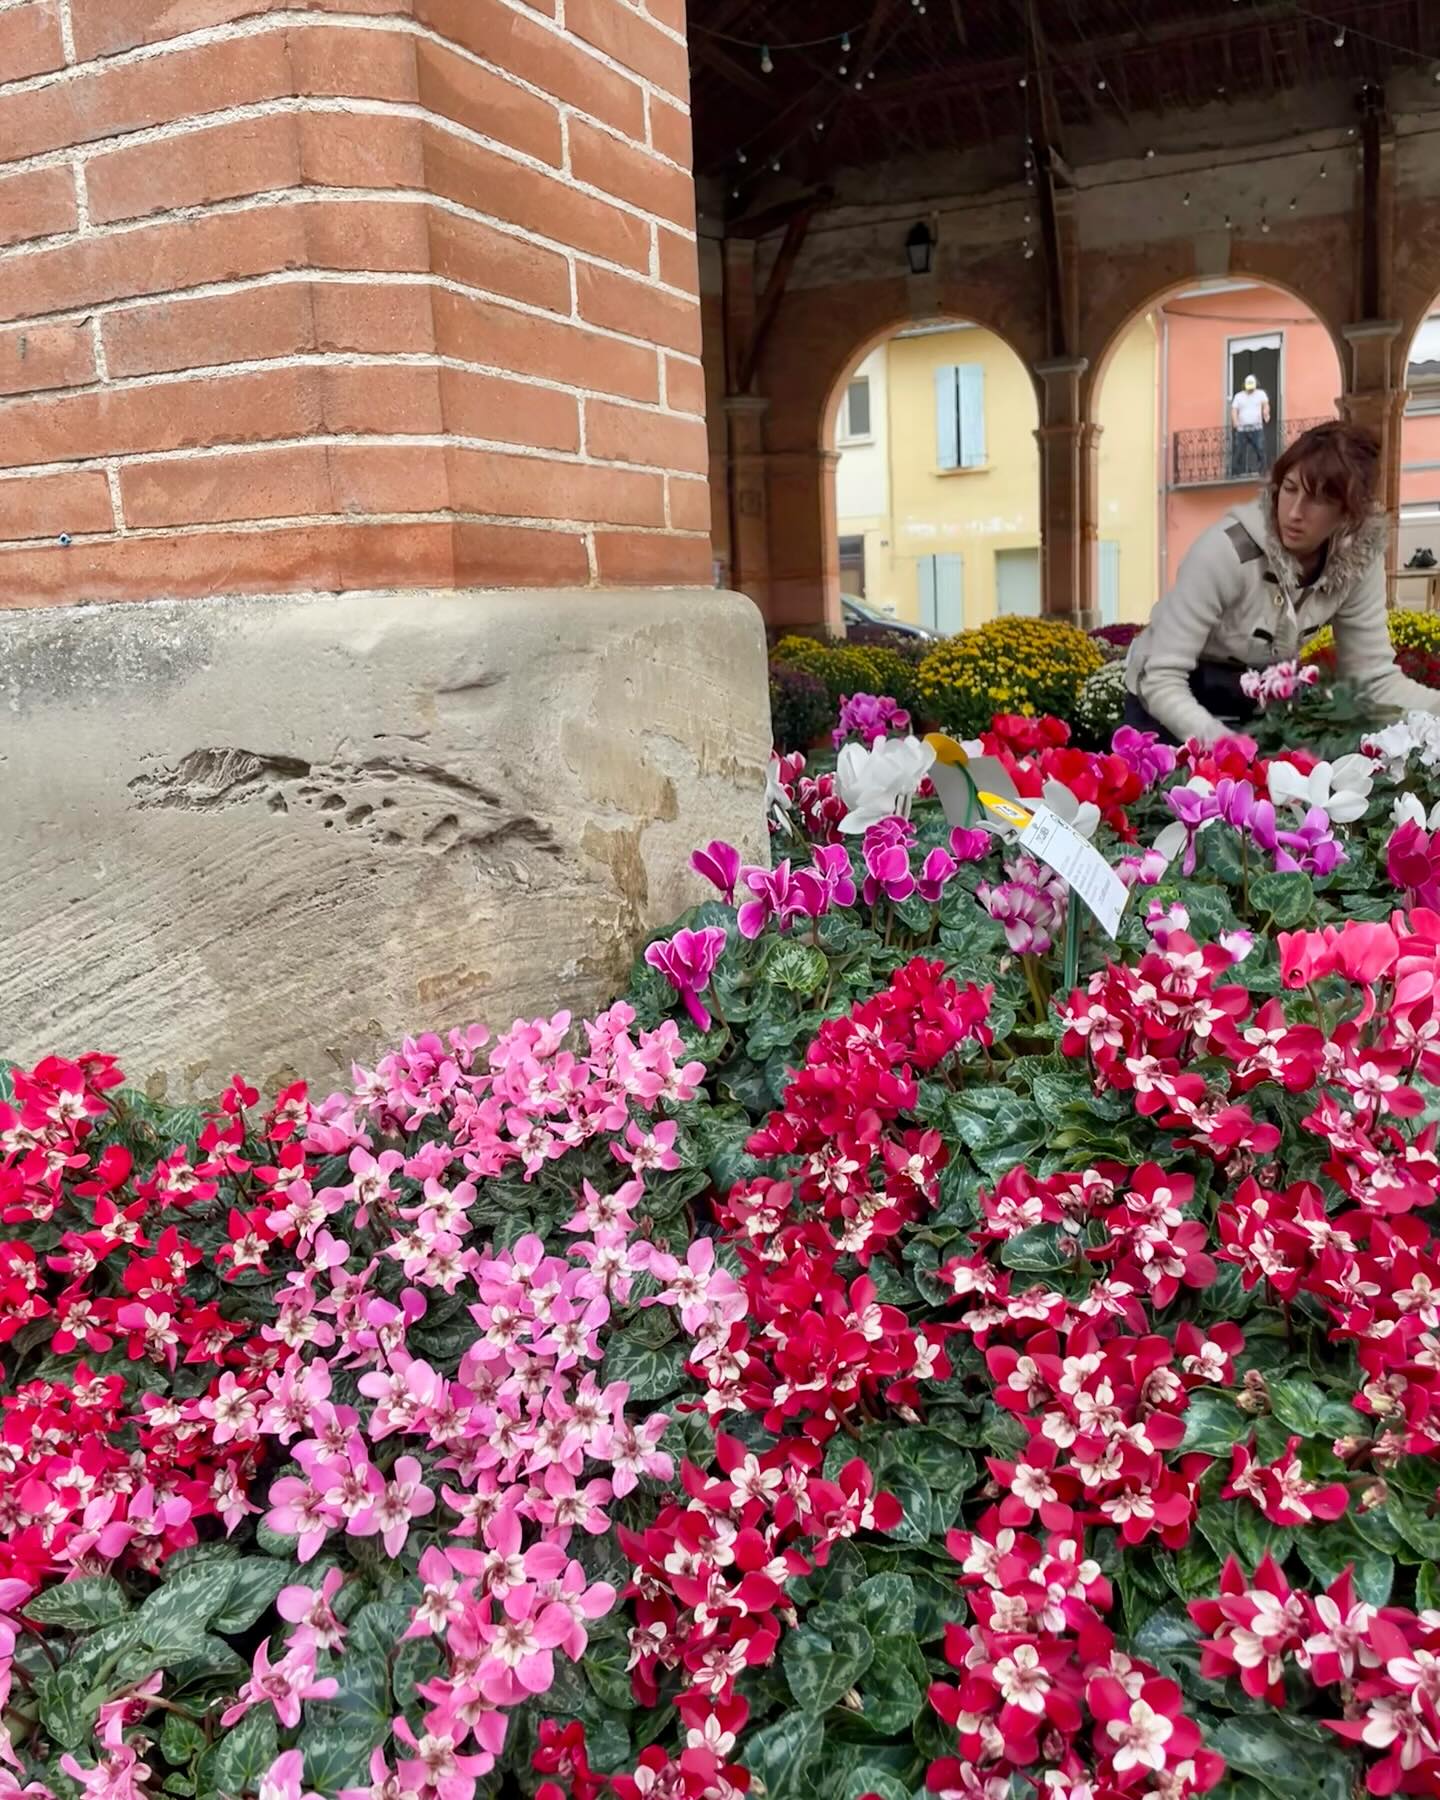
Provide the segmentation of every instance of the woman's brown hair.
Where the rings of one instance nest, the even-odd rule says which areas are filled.
[[[1293,471],[1308,492],[1341,507],[1347,530],[1357,530],[1371,515],[1379,482],[1380,441],[1368,429],[1337,420],[1327,421],[1307,431],[1276,460],[1271,473],[1271,496],[1277,495],[1287,475]]]

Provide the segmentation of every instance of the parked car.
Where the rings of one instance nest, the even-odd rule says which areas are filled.
[[[842,595],[842,614],[846,627],[858,626],[883,630],[900,636],[932,641],[936,634],[915,624],[903,621],[869,606],[851,595]]]

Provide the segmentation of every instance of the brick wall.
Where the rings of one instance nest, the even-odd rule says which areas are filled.
[[[710,580],[709,508],[683,0],[309,0],[304,13],[261,0],[0,0],[0,606],[235,592],[435,585],[686,584]]]

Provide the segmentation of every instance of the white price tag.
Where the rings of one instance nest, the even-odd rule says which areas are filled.
[[[1030,821],[1019,833],[1019,843],[1053,870],[1072,889],[1113,940],[1129,898],[1129,890],[1095,847],[1044,805],[1036,804]]]

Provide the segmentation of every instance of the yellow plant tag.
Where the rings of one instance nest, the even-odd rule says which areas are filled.
[[[978,798],[984,806],[1005,822],[1019,829],[1023,830],[1032,823],[1033,815],[1023,807],[1012,801],[982,790],[978,794]]]
[[[935,751],[937,761],[943,765],[965,767],[969,758],[962,745],[947,734],[936,732],[930,732],[923,741]]]

